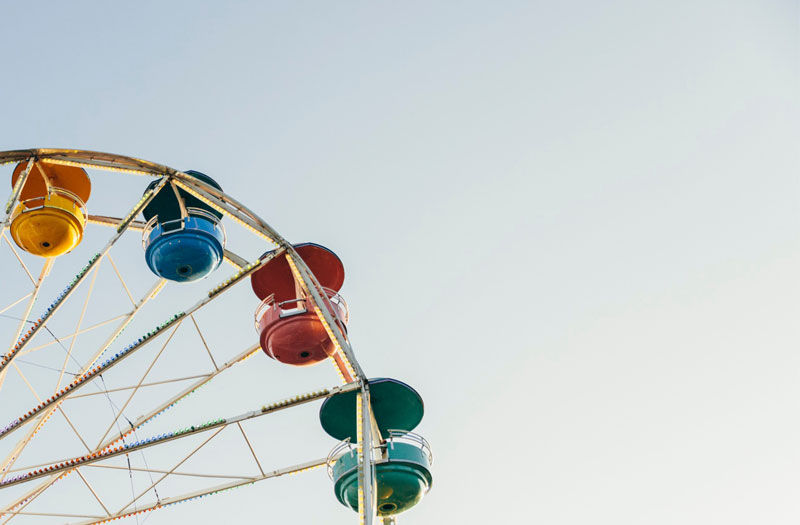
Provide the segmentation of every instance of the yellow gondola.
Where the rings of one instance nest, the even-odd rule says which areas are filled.
[[[75,167],[35,162],[20,193],[19,203],[12,214],[10,229],[13,239],[20,248],[34,255],[45,257],[57,257],[72,250],[81,242],[87,219],[86,202],[91,194],[91,182],[85,170]],[[12,187],[25,170],[27,161],[17,165],[12,176]]]

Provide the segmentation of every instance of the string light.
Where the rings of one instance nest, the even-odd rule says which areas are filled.
[[[307,401],[330,395],[330,390],[326,388],[325,389],[310,392],[285,399],[262,406],[261,411],[263,414],[271,411],[289,406],[306,401]]]
[[[242,268],[230,277],[218,285],[208,292],[208,297],[210,298],[216,295],[228,287],[234,284],[251,273],[255,269],[263,263],[262,259],[258,259]]]
[[[332,364],[333,362],[334,368],[342,383],[347,383],[348,381],[341,369],[339,362],[337,361],[335,356],[332,356],[331,359]],[[337,353],[338,355],[338,351],[337,349]]]
[[[129,167],[112,166],[104,164],[98,164],[74,161],[52,158],[42,158],[41,161],[47,163],[90,169],[95,169],[114,172],[125,173],[129,173],[137,175],[150,176],[159,176],[160,174],[148,170]]]
[[[156,191],[160,190],[164,183],[163,182],[154,188],[146,191],[141,198],[120,223],[117,228],[117,233],[119,233],[126,229],[128,224],[141,210],[145,203]]]

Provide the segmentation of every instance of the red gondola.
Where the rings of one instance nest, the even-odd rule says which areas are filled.
[[[261,347],[268,356],[281,362],[297,366],[313,365],[335,354],[335,347],[313,307],[313,303],[296,280],[284,255],[270,261],[252,275],[251,282],[254,292],[262,301],[255,315],[256,328],[260,336]],[[348,318],[347,305],[338,293],[344,281],[344,266],[335,253],[324,247],[313,243],[304,243],[293,246],[321,285],[327,299],[325,306],[332,315],[341,329],[345,331]]]

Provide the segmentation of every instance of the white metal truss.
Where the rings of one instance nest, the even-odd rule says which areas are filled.
[[[0,431],[0,442],[26,428],[0,467],[0,490],[22,484],[34,486],[27,492],[0,506],[0,516],[5,524],[19,516],[45,516],[86,519],[80,524],[101,523],[150,511],[271,478],[311,470],[326,464],[323,459],[270,471],[264,467],[245,430],[244,422],[267,414],[348,391],[357,390],[359,501],[359,523],[377,524],[372,446],[382,441],[371,410],[368,380],[356,359],[349,340],[331,314],[327,297],[319,282],[289,242],[251,210],[222,191],[181,171],[140,159],[90,151],[51,149],[0,151],[0,164],[26,163],[6,205],[6,218],[0,225],[0,236],[31,282],[32,290],[24,296],[1,298],[0,315],[24,303],[24,311],[11,347],[0,358],[0,389],[11,369],[28,385],[38,404],[21,408],[18,417]],[[344,386],[320,390],[264,406],[255,411],[133,443],[124,442],[147,423],[209,382],[260,351],[259,344],[252,345],[224,363],[218,365],[194,314],[253,273],[272,258],[285,255],[292,272],[336,348],[332,360]],[[145,224],[135,218],[165,186],[186,191],[249,232],[273,245],[273,250],[251,262],[226,248],[223,259],[236,270],[231,276],[194,303],[181,310],[118,353],[97,364],[146,304],[157,295],[167,282],[159,279],[137,302],[110,251],[127,230],[142,231]],[[75,166],[87,169],[131,174],[161,179],[121,218],[89,214],[88,223],[113,228],[111,238],[87,263],[40,318],[30,318],[55,259],[47,259],[36,277],[5,232],[26,178],[42,163]],[[180,465],[227,427],[234,426],[260,475],[253,477],[181,471]],[[195,330],[212,367],[210,372],[148,382],[147,377],[181,325]],[[57,411],[86,449],[86,454],[50,463],[17,467],[18,458]],[[38,512],[25,509],[59,480],[74,473],[106,515]],[[97,443],[89,443],[68,415],[70,400],[114,393],[125,393],[126,400],[116,411]],[[133,308],[128,312],[88,326],[82,326],[101,264],[106,258]],[[112,458],[202,433],[210,433],[208,438],[170,469],[123,467],[103,463]],[[135,496],[123,507],[115,510],[104,501],[101,487],[92,485],[83,472],[87,469],[135,471],[157,476],[152,485]],[[27,356],[61,342],[69,340],[54,391],[40,394],[18,366]],[[87,392],[83,388],[157,338],[162,342],[143,374],[129,384]],[[112,431],[137,392],[154,386],[189,382],[187,386],[137,418],[119,433]],[[167,477],[232,478],[228,483],[164,498],[150,504],[129,508]],[[65,336],[32,344],[66,302],[84,282],[89,282],[84,302],[70,307],[80,312],[74,331]],[[63,383],[79,337],[113,323],[117,323],[104,343],[94,350],[76,377]],[[0,400],[7,400],[8,393],[0,393]],[[380,520],[384,525],[395,521]]]

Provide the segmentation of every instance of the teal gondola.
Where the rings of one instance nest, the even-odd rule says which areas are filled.
[[[370,452],[374,457],[377,512],[378,516],[391,516],[404,512],[417,504],[432,487],[431,467],[433,458],[430,446],[424,438],[411,432],[420,422],[424,413],[424,405],[421,397],[412,387],[398,380],[387,378],[369,379],[371,407],[374,418],[374,426],[382,438]],[[334,482],[335,495],[340,502],[353,510],[358,511],[358,457],[355,445],[358,436],[356,414],[357,391],[350,391],[327,398],[320,410],[320,419],[323,429],[334,438],[342,440],[328,455],[328,474]]]

